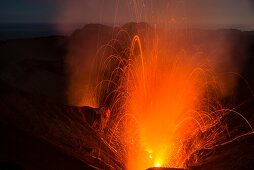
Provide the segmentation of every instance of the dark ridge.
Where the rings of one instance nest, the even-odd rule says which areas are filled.
[[[85,164],[81,161],[75,158],[64,153],[60,150],[56,148],[44,141],[36,137],[7,124],[7,125],[0,124],[0,132],[1,136],[0,145],[0,169],[7,170],[54,170],[58,169],[65,170],[72,170],[70,169],[81,170],[88,169],[92,170],[93,168]]]

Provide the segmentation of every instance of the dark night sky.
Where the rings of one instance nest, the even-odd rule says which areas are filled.
[[[254,25],[254,4],[253,0],[0,0],[0,23],[9,22],[35,22],[58,23],[84,23],[93,22],[116,23],[120,23],[130,21],[156,21],[154,22],[163,21],[161,22],[170,21],[187,21],[196,24],[201,24],[216,25],[220,24],[229,25]]]

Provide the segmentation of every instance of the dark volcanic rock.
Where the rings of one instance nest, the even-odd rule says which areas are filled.
[[[74,170],[94,169],[89,166],[85,164],[81,161],[73,157],[68,155],[44,141],[25,132],[15,128],[9,125],[0,124],[0,132],[1,136],[0,145],[0,169],[11,170],[57,170],[55,169],[67,170],[76,169]]]
[[[0,130],[1,136],[4,140],[0,140],[0,170],[1,168],[1,161],[4,161],[3,166],[11,165],[18,165],[24,169],[78,169],[96,168],[103,169],[122,169],[115,152],[111,150],[105,140],[107,136],[103,136],[103,129],[106,125],[106,121],[100,117],[100,112],[104,109],[97,109],[86,106],[80,107],[69,106],[55,103],[47,97],[38,95],[31,94],[10,86],[0,81],[0,106],[1,110],[0,121]],[[101,121],[105,125],[100,126]],[[95,123],[96,127],[92,127]]]
[[[253,165],[254,157],[254,133],[250,133],[245,135],[244,135],[224,144],[219,145],[209,149],[200,150],[192,155],[188,162],[189,169],[192,170],[227,170],[225,169],[232,170],[249,170],[254,169],[254,163]]]
[[[0,79],[11,86],[21,90],[35,94],[41,95],[48,96],[61,103],[66,103],[65,91],[67,84],[67,78],[65,74],[65,68],[64,58],[66,51],[66,43],[67,37],[59,36],[52,36],[50,37],[39,38],[25,39],[11,40],[5,41],[0,41],[0,54],[1,58],[0,67]]]

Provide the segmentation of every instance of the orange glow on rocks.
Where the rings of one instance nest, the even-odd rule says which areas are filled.
[[[145,24],[128,24],[114,31],[117,32],[110,41],[97,50],[95,58],[96,67],[91,69],[93,83],[87,83],[92,87],[96,85],[94,90],[83,90],[93,94],[91,98],[89,95],[83,97],[95,102],[95,107],[100,106],[107,107],[110,111],[110,120],[104,133],[102,138],[109,147],[116,155],[116,159],[123,164],[124,168],[129,170],[144,169],[151,167],[162,167],[183,168],[187,168],[188,159],[197,151],[214,146],[221,142],[225,141],[228,136],[227,127],[221,119],[227,114],[235,112],[229,109],[224,109],[219,102],[220,92],[220,86],[218,80],[214,75],[214,63],[206,61],[210,57],[201,51],[207,49],[204,47],[200,49],[193,45],[184,32],[178,32],[174,30],[158,30]],[[198,164],[198,157],[191,160]]]

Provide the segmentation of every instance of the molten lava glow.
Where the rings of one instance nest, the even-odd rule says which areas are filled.
[[[160,163],[156,163],[154,167],[161,167]]]
[[[170,49],[155,48],[148,51],[143,51],[141,42],[138,36],[135,36],[132,42],[131,49],[131,55],[132,59],[125,70],[125,76],[124,85],[127,90],[126,99],[124,109],[131,119],[124,124],[125,128],[122,138],[124,144],[127,148],[127,169],[131,170],[138,169],[146,169],[149,167],[171,166],[169,167],[184,167],[184,164],[189,155],[198,148],[204,147],[204,139],[197,137],[199,133],[204,131],[209,127],[213,126],[214,122],[211,116],[207,115],[205,110],[201,112],[206,102],[204,99],[204,92],[207,88],[209,83],[204,71],[195,63],[191,57],[183,53],[178,56],[171,56],[166,52]],[[195,141],[191,141],[194,137]]]

